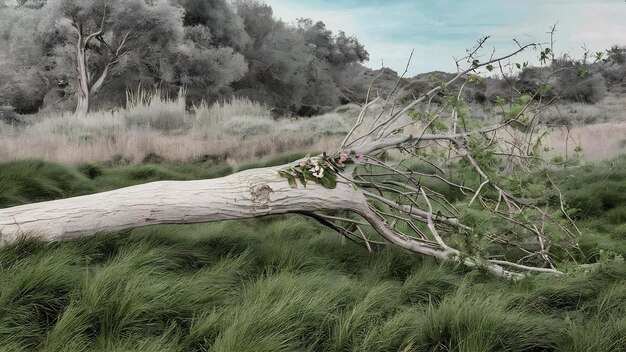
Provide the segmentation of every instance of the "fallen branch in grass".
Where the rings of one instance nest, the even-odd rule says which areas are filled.
[[[0,242],[11,243],[25,236],[54,241],[157,224],[196,223],[290,213],[300,213],[311,217],[354,242],[361,243],[369,249],[382,243],[376,237],[413,252],[485,270],[495,275],[515,279],[532,272],[559,274],[550,255],[550,248],[576,244],[576,229],[559,195],[559,210],[564,216],[556,217],[546,205],[538,204],[544,190],[533,193],[525,190],[523,175],[540,165],[535,153],[537,140],[532,138],[518,138],[534,132],[534,119],[528,119],[527,112],[531,107],[539,109],[534,101],[524,101],[516,115],[482,126],[462,113],[464,107],[461,92],[479,69],[512,57],[505,56],[482,63],[470,56],[471,66],[462,70],[453,78],[411,102],[399,111],[386,110],[390,97],[385,100],[382,113],[368,121],[368,111],[379,99],[369,100],[337,152],[305,158],[283,166],[248,170],[217,179],[178,182],[170,181],[155,182],[97,194],[0,209]],[[410,119],[410,113],[422,103],[430,105],[435,94],[442,94],[450,104],[436,110],[436,114],[413,114],[424,118]],[[447,189],[460,195],[454,198],[431,187],[432,180],[442,181]],[[465,80],[457,92],[447,92],[453,82]],[[416,169],[411,163],[424,166],[427,170]],[[534,45],[521,46],[517,53]],[[416,133],[402,132],[411,127]],[[349,215],[327,214],[340,211]],[[557,189],[551,179],[551,188]]]

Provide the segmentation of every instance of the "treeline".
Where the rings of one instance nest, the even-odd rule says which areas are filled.
[[[124,105],[128,90],[158,86],[163,91],[173,93],[184,87],[189,104],[241,96],[263,102],[281,114],[287,113],[310,115],[347,102],[360,100],[365,95],[367,70],[359,64],[368,59],[368,53],[357,39],[341,31],[334,33],[322,23],[300,18],[295,25],[274,18],[271,6],[255,0],[19,0],[17,6],[0,6],[0,48],[4,55],[0,55],[0,106],[10,106],[21,114],[34,113],[44,108],[72,110],[83,94],[90,108],[107,108]]]
[[[17,0],[17,5],[7,6],[0,0],[0,117],[34,113],[43,109],[85,111],[89,108],[103,109],[125,106],[127,92],[158,87],[159,91],[175,95],[181,88],[185,88],[188,105],[242,96],[266,104],[279,116],[291,114],[308,116],[324,112],[346,102],[364,102],[369,85],[376,78],[374,94],[385,95],[392,91],[398,78],[397,72],[387,69],[380,74],[361,65],[369,56],[363,45],[355,38],[341,31],[334,33],[322,23],[301,17],[294,25],[275,19],[271,6],[256,0]],[[587,53],[580,60],[565,56],[558,57],[552,52],[541,51],[543,65],[536,67],[514,62],[496,78],[481,78],[464,87],[463,98],[470,103],[492,105],[499,101],[511,101],[520,95],[537,93],[536,98],[595,104],[608,93],[626,94],[626,49],[615,46],[603,52]],[[452,73],[434,72],[403,79],[396,93],[401,103],[426,92],[450,78]],[[445,89],[433,101],[445,101]]]
[[[467,102],[483,105],[492,105],[498,102],[511,102],[523,95],[533,96],[537,100],[567,103],[572,102],[587,104],[596,104],[609,94],[626,94],[626,47],[614,46],[604,51],[592,53],[585,53],[578,59],[567,55],[557,56],[550,51],[539,52],[537,56],[543,64],[534,66],[523,63],[511,62],[494,77],[477,77],[464,87],[461,97]],[[425,93],[442,82],[450,80],[456,74],[441,72],[433,72],[417,75],[405,81],[399,94],[400,100],[408,100]],[[458,91],[465,81],[458,81],[450,87],[446,87],[439,96],[434,98],[434,102],[443,102],[446,90]]]

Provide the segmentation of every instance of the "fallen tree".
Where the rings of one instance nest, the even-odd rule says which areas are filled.
[[[311,217],[370,250],[375,246],[391,243],[413,252],[484,269],[498,276],[518,278],[529,272],[560,273],[553,264],[551,248],[576,247],[577,230],[556,187],[549,178],[543,180],[543,188],[529,182],[525,175],[543,165],[539,156],[542,136],[535,125],[536,115],[546,106],[539,92],[531,96],[523,96],[486,124],[468,116],[461,94],[464,86],[480,79],[477,73],[480,69],[492,69],[520,52],[537,45],[522,46],[512,54],[480,62],[474,57],[484,43],[482,39],[475,49],[457,63],[459,70],[456,76],[397,110],[395,95],[403,80],[383,99],[379,97],[367,101],[354,125],[336,152],[309,157],[281,166],[243,171],[221,178],[208,180],[155,182],[96,194],[0,209],[0,242],[10,243],[24,237],[34,237],[47,241],[56,241],[156,224],[193,223],[256,217],[275,214],[298,213]],[[430,186],[434,181],[451,192],[445,195]],[[558,199],[554,208],[544,198],[548,194]],[[434,105],[433,98],[438,95],[444,103]],[[455,84],[461,87],[454,93],[448,89]],[[468,68],[461,69],[461,61],[467,62]]]

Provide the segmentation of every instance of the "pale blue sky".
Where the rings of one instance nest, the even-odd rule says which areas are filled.
[[[551,26],[558,21],[555,51],[581,57],[583,44],[592,51],[606,49],[615,44],[626,45],[626,2],[622,0],[531,0],[517,1],[495,0],[395,0],[382,1],[368,0],[265,0],[274,10],[275,16],[291,23],[298,17],[307,17],[325,22],[328,28],[335,32],[342,30],[357,37],[370,53],[370,60],[366,65],[373,68],[379,68],[383,59],[385,65],[399,72],[403,71],[411,49],[416,49],[409,73],[414,74],[436,70],[455,71],[453,56],[459,57],[482,36],[491,35],[485,55],[490,54],[493,47],[497,48],[497,53],[504,54],[517,46],[511,39],[515,38],[522,42],[548,42],[550,37],[546,33]],[[535,52],[529,52],[519,60],[529,60],[537,56]]]

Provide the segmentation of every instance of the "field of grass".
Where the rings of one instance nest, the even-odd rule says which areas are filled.
[[[334,112],[308,118],[274,118],[267,106],[245,99],[235,99],[210,105],[202,104],[187,110],[184,91],[174,98],[161,95],[158,91],[151,94],[141,91],[129,95],[126,108],[112,111],[94,111],[84,118],[68,113],[43,112],[32,116],[20,116],[21,124],[4,124],[0,120],[0,161],[38,159],[69,164],[89,162],[125,162],[131,165],[154,161],[154,157],[173,162],[190,162],[205,159],[211,159],[233,163],[280,154],[293,150],[324,151],[335,150],[358,116],[360,108],[352,104],[339,107]],[[571,157],[578,146],[586,160],[602,160],[626,153],[626,117],[623,113],[624,97],[612,96],[595,105],[571,103],[563,107],[546,110],[542,119],[562,125],[563,116],[567,116],[569,127],[544,127],[549,133],[542,141],[549,150],[548,156]],[[475,116],[479,119],[494,119],[493,113],[479,108]],[[378,115],[380,106],[370,107],[369,119]],[[421,133],[422,125],[406,132]]]
[[[171,99],[158,93],[151,94],[141,91],[129,96],[126,108],[112,111],[95,111],[84,117],[68,113],[42,113],[32,116],[20,117],[23,123],[10,125],[0,122],[0,161],[27,159],[32,158],[64,163],[124,161],[130,163],[139,164],[156,155],[165,160],[189,162],[204,158],[236,162],[241,160],[261,158],[294,150],[333,150],[349,130],[358,113],[358,107],[352,106],[342,107],[336,112],[310,118],[288,118],[274,119],[266,106],[246,99],[235,99],[210,105],[203,104],[187,110],[184,92]]]
[[[307,219],[294,215],[205,224],[157,226],[61,243],[49,244],[28,240],[0,248],[0,351],[366,351],[626,351],[626,264],[621,260],[626,254],[626,156],[605,163],[555,171],[583,232],[577,261],[597,264],[580,268],[562,264],[567,274],[560,278],[538,275],[513,283],[389,247],[376,249],[373,253],[343,240],[336,234]],[[235,170],[229,164],[211,161],[184,164],[112,165],[80,164],[72,167],[40,161],[15,161],[0,164],[0,207],[102,191],[154,180],[220,177]],[[300,156],[295,154],[252,164],[240,164],[239,169],[284,163]]]

